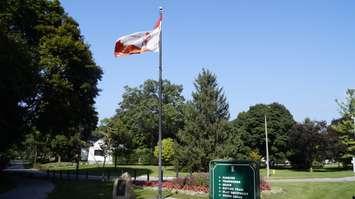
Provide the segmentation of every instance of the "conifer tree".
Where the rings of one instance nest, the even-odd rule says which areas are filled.
[[[229,106],[223,91],[224,90],[217,85],[217,76],[208,70],[203,69],[196,79],[194,84],[196,91],[192,93],[192,101],[188,102],[184,110],[185,120],[185,126],[178,134],[178,139],[179,145],[177,151],[177,156],[180,162],[180,165],[186,166],[189,171],[207,171],[209,163],[213,159],[230,157],[231,153],[235,148],[231,142],[237,140],[238,145],[240,142],[235,135],[233,141],[229,135],[230,129],[228,121],[229,117]]]

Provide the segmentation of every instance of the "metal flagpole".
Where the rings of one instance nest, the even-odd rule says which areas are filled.
[[[266,159],[267,175],[267,179],[269,179],[270,172],[269,171],[270,167],[269,169],[269,158],[268,143],[268,137],[267,126],[267,122],[266,115],[264,115],[265,117],[265,137],[266,153]]]
[[[159,44],[159,137],[158,141],[159,145],[159,158],[158,162],[159,166],[159,183],[158,194],[158,198],[161,199],[163,198],[162,193],[162,180],[163,176],[162,169],[162,126],[162,21],[163,9],[164,8],[160,7],[160,25],[161,31],[160,29]]]

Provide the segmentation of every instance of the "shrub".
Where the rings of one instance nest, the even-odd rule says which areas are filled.
[[[265,178],[261,178],[260,185],[261,192],[262,191],[271,190],[271,183],[266,180]]]

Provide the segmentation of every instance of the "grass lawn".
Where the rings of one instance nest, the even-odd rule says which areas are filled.
[[[279,190],[279,193],[263,193],[263,199],[351,199],[355,194],[355,182],[345,182],[343,183],[273,183],[272,186],[273,190]]]
[[[277,193],[262,193],[262,199],[337,199],[335,198],[344,199],[351,199],[354,194],[355,196],[355,182],[348,182],[344,183],[273,183],[272,188]],[[55,190],[49,194],[48,199],[76,198],[77,199],[104,199],[111,198],[112,190],[112,183],[104,182],[63,181],[57,181]],[[134,190],[138,199],[152,199],[156,198],[157,191],[149,188],[140,188],[138,187]],[[165,190],[164,195],[166,197],[171,197],[179,199],[207,199],[209,195],[195,195],[195,196],[178,193],[173,193]]]
[[[80,169],[79,173],[84,173],[88,172],[90,176],[91,175],[102,175],[103,172],[107,172],[110,171],[111,176],[116,175],[116,176],[123,171],[129,173],[132,177],[134,174],[134,170],[136,170],[137,176],[143,175],[147,175],[148,171],[151,177],[152,176],[158,176],[158,166],[150,165],[119,165],[115,170],[114,165],[105,165],[105,168],[102,167],[102,164],[80,164]],[[40,165],[39,166],[40,169],[45,170],[58,170],[66,171],[68,170],[72,172],[75,171],[76,167],[74,163],[68,163],[64,162],[59,164],[57,163],[48,163]],[[176,174],[173,166],[165,166],[164,169],[164,175],[167,176],[176,176]],[[181,173],[180,171],[180,175],[187,175],[187,173]]]
[[[63,181],[58,183],[57,181],[56,186],[54,191],[48,195],[48,199],[61,199],[65,198],[70,199],[70,198],[81,199],[103,199],[112,198],[112,189],[113,183],[103,182],[94,182],[72,181]],[[141,188],[137,187],[134,191],[135,191],[137,199],[156,199],[157,191],[152,189],[146,188]],[[199,196],[193,196],[176,193],[172,193],[168,191],[166,191],[162,194],[166,197],[170,196],[179,199],[187,199],[191,198],[200,199],[207,199],[208,197],[207,195]]]
[[[9,176],[5,175],[4,175],[0,173],[0,193],[3,193],[8,191],[16,187],[15,183],[13,181]]]
[[[301,171],[289,169],[279,169],[275,170],[275,174],[272,174],[272,169],[270,169],[271,179],[275,179],[296,178],[335,178],[342,177],[353,176],[354,174],[352,170],[345,170],[337,168],[325,168],[321,169],[314,169],[313,172],[305,171]],[[260,172],[261,176],[266,176],[266,169],[261,169]]]

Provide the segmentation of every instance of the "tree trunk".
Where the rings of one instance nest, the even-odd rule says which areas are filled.
[[[58,160],[59,165],[61,162],[61,156],[60,155],[57,155],[58,157],[57,156]]]
[[[116,170],[117,166],[117,153],[114,153],[114,167]]]
[[[77,154],[76,163],[76,173],[78,173],[79,169],[80,157],[80,153]]]
[[[153,148],[153,144],[151,141],[150,146],[150,165],[154,164],[153,163],[153,159],[154,153]]]
[[[106,156],[104,156],[103,167],[104,168],[105,168],[106,158]]]
[[[37,151],[37,145],[35,145],[34,148],[34,159],[33,164],[34,168],[37,163],[37,154],[38,156]]]

